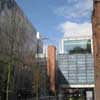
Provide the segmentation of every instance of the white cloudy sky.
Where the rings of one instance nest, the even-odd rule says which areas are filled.
[[[51,41],[52,38],[52,44],[58,46],[61,38],[64,36],[68,35],[72,35],[70,36],[77,34],[83,35],[84,34],[91,34],[91,23],[92,1],[94,0],[16,0],[20,7],[21,7],[25,14],[35,27],[40,33],[43,33],[43,35],[49,37]]]
[[[93,1],[91,0],[67,0],[67,5],[65,5],[58,7],[55,11],[55,12],[58,16],[62,16],[67,20],[63,22],[59,25],[59,29],[61,32],[62,34],[63,32],[64,36],[68,36],[79,35],[92,34],[92,28],[91,21],[91,17],[93,5]]]
[[[67,22],[65,22],[59,26],[60,28],[60,30],[63,34],[64,32],[64,37],[69,36],[76,36],[74,35],[81,36],[85,36],[83,35],[87,36],[85,35],[91,35],[92,33],[92,27],[91,23],[86,22],[82,23],[78,23],[66,21]]]

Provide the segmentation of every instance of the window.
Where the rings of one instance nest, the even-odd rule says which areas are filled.
[[[87,40],[64,40],[64,53],[70,54],[74,54],[85,53],[91,53],[91,40],[89,39]]]

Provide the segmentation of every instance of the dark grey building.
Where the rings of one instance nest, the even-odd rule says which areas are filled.
[[[27,98],[27,96],[33,95],[33,87],[32,89],[35,73],[35,66],[37,66],[36,64],[35,55],[37,52],[37,45],[36,30],[28,20],[22,11],[16,3],[15,0],[0,0],[0,76],[2,75],[2,77],[0,77],[0,82],[2,85],[0,84],[0,99],[2,100],[6,100],[4,99],[9,98],[9,100],[16,100],[16,98],[21,98],[19,97],[26,98]]]

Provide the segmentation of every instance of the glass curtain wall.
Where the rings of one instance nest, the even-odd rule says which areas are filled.
[[[94,84],[94,71],[93,56],[90,54],[77,54],[71,55],[63,54],[59,54],[57,57],[58,63],[58,67],[66,80],[70,85],[75,85],[75,84],[79,85]]]
[[[63,50],[64,48],[64,53],[70,54],[83,53],[91,53],[91,40],[89,39],[86,40],[86,39],[82,40],[64,40],[64,46]]]

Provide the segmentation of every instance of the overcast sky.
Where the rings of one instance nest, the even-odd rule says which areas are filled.
[[[37,30],[45,36],[49,37],[50,38],[50,42],[57,46],[58,46],[59,43],[61,38],[68,35],[69,36],[75,35],[77,34],[82,35],[86,34],[90,34],[92,33],[91,24],[92,5],[92,0],[16,0],[20,7],[21,7],[25,14],[32,23]]]

